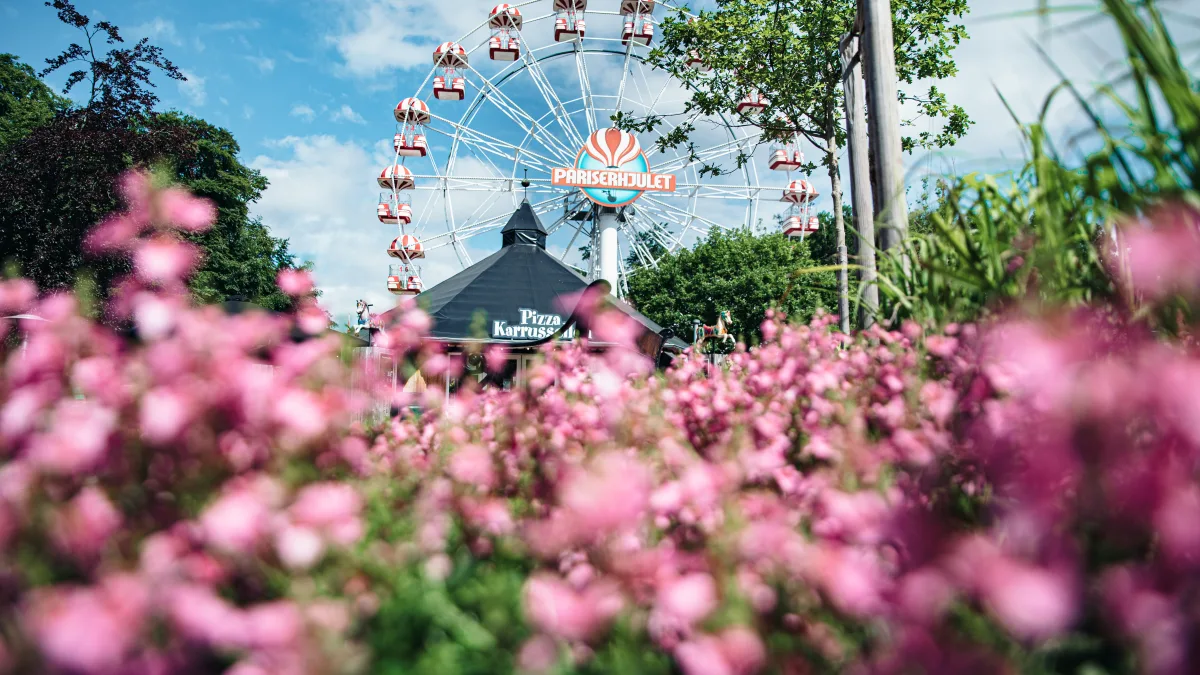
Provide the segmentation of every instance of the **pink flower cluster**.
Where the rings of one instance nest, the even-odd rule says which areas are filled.
[[[91,673],[205,672],[224,662],[238,675],[343,672],[363,660],[350,629],[390,630],[394,623],[364,624],[400,572],[420,578],[443,611],[460,565],[521,558],[524,631],[512,640],[512,665],[531,673],[588,663],[623,630],[689,675],[834,672],[879,673],[1023,672],[1062,658],[1165,675],[1196,673],[1200,586],[1200,353],[1188,339],[1168,343],[1123,313],[1094,309],[1035,319],[1018,317],[930,332],[914,324],[842,336],[829,315],[800,326],[768,313],[761,346],[736,349],[720,367],[694,354],[660,374],[636,351],[637,328],[587,293],[568,302],[604,350],[548,347],[521,385],[509,391],[464,386],[458,395],[396,393],[362,364],[342,361],[306,272],[281,273],[278,284],[300,304],[294,318],[191,307],[183,284],[198,255],[173,234],[203,228],[212,207],[135,174],[124,185],[130,209],[104,223],[91,238],[93,250],[132,252],[135,272],[114,291],[110,315],[137,329],[132,340],[83,317],[70,295],[42,296],[25,280],[0,282],[0,311],[35,313],[47,320],[20,323],[21,348],[5,355],[0,391],[0,671]],[[1195,244],[1187,224],[1123,239],[1135,289],[1149,298],[1197,289],[1181,248]],[[464,359],[420,342],[431,321],[407,300],[378,339],[431,377],[461,375]],[[483,624],[461,613],[446,623],[476,647],[494,643]],[[423,414],[363,422],[381,399],[397,409],[420,404]],[[385,537],[365,521],[367,511],[404,525]],[[504,350],[492,347],[482,355],[489,370],[505,366]],[[295,326],[312,337],[293,341]]]
[[[121,673],[197,672],[217,661],[238,662],[237,673],[310,673],[332,655],[318,653],[318,637],[333,630],[338,644],[353,615],[348,602],[331,606],[265,582],[272,574],[299,577],[340,556],[363,537],[363,500],[357,487],[344,479],[350,468],[346,448],[366,442],[351,431],[357,404],[334,337],[291,340],[292,319],[255,312],[227,317],[216,308],[191,308],[184,283],[199,257],[175,232],[205,229],[215,216],[211,205],[172,188],[157,189],[148,175],[134,173],[122,185],[129,209],[103,223],[89,239],[95,251],[132,251],[135,271],[114,290],[109,315],[136,328],[136,341],[81,316],[74,297],[59,293],[41,298],[26,280],[0,282],[0,306],[7,312],[27,311],[45,319],[21,321],[21,348],[6,354],[0,383],[0,566],[3,570],[5,641],[0,647],[0,670],[24,672]],[[304,272],[281,277],[286,292],[303,296],[312,287]],[[318,464],[326,477],[314,481]],[[330,622],[331,612],[347,618]]]
[[[1185,638],[1200,626],[1187,607],[1200,582],[1200,357],[1167,345],[1113,313],[1095,312],[1036,322],[1015,319],[927,334],[915,324],[848,337],[835,332],[831,316],[797,327],[769,315],[763,331],[771,339],[752,350],[738,349],[721,368],[693,356],[655,378],[622,368],[628,357],[569,349],[548,353],[524,390],[468,392],[414,420],[395,420],[385,434],[389,473],[426,476],[416,511],[428,571],[441,579],[451,573],[455,544],[446,534],[456,522],[472,555],[485,558],[500,545],[523,547],[541,562],[525,588],[526,617],[536,632],[517,657],[526,670],[549,671],[564,657],[586,661],[620,616],[633,621],[687,673],[755,673],[769,667],[791,672],[848,668],[883,673],[1018,669],[1057,640],[1084,631],[1118,653],[1134,654],[1146,673],[1187,673],[1196,666]],[[964,611],[991,634],[964,629]]]

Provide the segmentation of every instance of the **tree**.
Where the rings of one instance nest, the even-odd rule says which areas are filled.
[[[292,304],[274,285],[278,269],[295,265],[286,240],[274,238],[260,221],[249,217],[249,207],[268,185],[264,177],[237,160],[238,145],[230,133],[199,119],[174,113],[158,114],[150,76],[155,68],[174,80],[182,78],[175,66],[145,39],[126,49],[117,28],[108,22],[93,23],[68,3],[60,0],[52,4],[61,19],[84,33],[86,46],[74,44],[49,61],[43,75],[65,67],[78,67],[69,74],[64,93],[84,83],[88,90],[86,103],[74,108],[63,106],[47,121],[35,127],[0,156],[0,257],[15,264],[44,290],[74,285],[80,273],[92,276],[102,294],[115,278],[129,269],[129,262],[119,257],[91,258],[81,249],[84,236],[93,225],[120,205],[115,182],[128,168],[163,165],[192,191],[213,201],[219,210],[213,230],[192,237],[204,252],[204,263],[190,283],[197,300],[216,303],[234,295],[278,311]],[[12,72],[32,77],[32,68],[15,64]],[[6,115],[0,118],[0,129],[19,126]],[[113,48],[102,54],[97,50],[102,38]],[[24,87],[38,91],[26,81]]]
[[[643,267],[628,276],[629,299],[640,312],[687,340],[692,336],[693,320],[713,325],[719,311],[730,310],[734,321],[732,332],[752,342],[760,337],[759,328],[767,309],[776,306],[792,317],[805,320],[819,307],[836,307],[833,273],[820,273],[795,277],[795,271],[816,266],[806,243],[791,240],[779,233],[757,235],[746,229],[723,231],[715,229],[693,249],[683,249],[663,257],[656,267]]]
[[[190,281],[192,293],[201,302],[220,302],[235,295],[274,311],[291,308],[292,300],[278,289],[276,279],[279,269],[296,267],[287,240],[273,237],[260,219],[250,217],[249,206],[260,198],[269,183],[261,173],[242,164],[237,156],[241,148],[230,132],[197,118],[172,112],[160,115],[157,120],[166,128],[184,129],[191,139],[192,147],[174,158],[174,169],[177,180],[198,196],[211,200],[217,208],[217,221],[209,231],[193,236],[194,241],[205,251],[204,263]]]
[[[90,87],[86,104],[59,112],[49,123],[33,129],[27,137],[8,148],[0,160],[0,193],[5,196],[0,206],[0,249],[44,290],[72,285],[85,262],[82,241],[89,228],[119,205],[115,180],[130,166],[143,165],[188,147],[188,133],[182,128],[163,128],[153,109],[158,100],[151,90],[150,69],[159,69],[174,79],[183,79],[177,68],[144,38],[131,48],[120,47],[123,41],[117,28],[105,20],[94,24],[65,0],[50,3],[62,21],[81,30],[87,45],[73,44],[48,62],[40,77],[74,64],[79,67],[69,74],[63,93],[86,81]],[[127,260],[111,257],[92,261],[91,272],[102,289],[130,266]],[[112,49],[101,55],[97,45],[101,36]]]
[[[650,55],[650,62],[682,80],[692,93],[687,112],[731,114],[741,100],[755,91],[767,99],[767,106],[758,117],[740,115],[741,124],[761,128],[765,141],[804,138],[820,149],[830,183],[835,233],[845,233],[838,153],[845,143],[842,68],[838,48],[842,36],[851,30],[856,14],[856,0],[717,0],[715,9],[689,19],[682,10],[662,22],[662,38]],[[968,35],[959,21],[968,10],[968,0],[894,0],[893,5],[897,71],[902,82],[911,85],[918,80],[944,79],[958,72],[951,57],[954,49]],[[915,103],[922,116],[944,120],[940,131],[924,131],[905,139],[904,147],[953,145],[972,124],[961,106],[951,105],[935,85],[922,94],[901,91],[901,100]],[[633,130],[649,130],[663,123],[658,117],[630,118],[619,112],[614,118],[618,125]],[[695,129],[685,123],[659,140],[663,146],[681,146]],[[708,74],[689,67],[688,62],[697,58],[713,70]],[[718,166],[702,166],[701,173],[714,175],[722,172]],[[815,170],[815,162],[801,169],[806,173]],[[749,160],[749,154],[739,157],[739,165]]]
[[[50,122],[57,113],[67,109],[69,102],[56,94],[37,77],[32,67],[19,62],[13,54],[0,54],[0,154],[13,143],[26,137],[34,129]]]

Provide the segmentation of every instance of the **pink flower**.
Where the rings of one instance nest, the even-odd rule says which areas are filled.
[[[308,303],[300,307],[296,314],[297,326],[304,332],[310,335],[318,335],[328,330],[332,321],[328,313],[314,303]]]
[[[325,543],[317,532],[308,527],[285,526],[276,536],[276,550],[281,562],[290,569],[301,571],[309,569],[319,561],[324,552]]]
[[[124,662],[135,646],[142,627],[145,609],[145,590],[131,579],[119,577],[104,581],[99,587],[51,587],[33,592],[28,601],[24,618],[30,634],[47,661],[56,668],[87,673],[102,673],[115,671]]]
[[[569,640],[588,641],[604,631],[623,605],[620,595],[610,586],[602,582],[592,584],[584,592],[577,592],[561,579],[543,574],[537,574],[530,578],[525,587],[525,610],[530,621],[534,626],[550,635]]]
[[[249,643],[253,648],[270,650],[290,647],[296,644],[303,632],[303,618],[301,612],[291,601],[277,601],[253,606],[245,610],[245,624],[249,634]]]
[[[289,510],[291,517],[295,523],[316,528],[330,527],[358,518],[362,508],[362,498],[354,488],[345,484],[327,482],[308,485],[302,489]]]
[[[947,387],[936,381],[931,380],[923,384],[920,393],[921,401],[937,424],[943,427],[947,424],[954,411],[957,402],[955,394]]]
[[[313,281],[308,271],[299,269],[281,269],[277,276],[277,284],[282,291],[287,294],[294,297],[298,297],[306,295],[312,292],[313,288]]]
[[[86,236],[83,243],[84,250],[92,254],[100,254],[118,251],[126,250],[145,227],[124,214],[115,214],[109,216],[90,231]]]
[[[474,486],[485,491],[494,487],[496,479],[492,456],[486,449],[473,445],[466,445],[454,451],[449,460],[448,474],[458,482]]]
[[[362,499],[356,490],[348,485],[336,483],[317,483],[305,487],[300,492],[289,511],[292,520],[294,524],[311,528],[321,533],[334,543],[342,545],[349,545],[360,539],[363,534],[363,525],[359,515],[362,508]]]
[[[723,630],[718,637],[720,644],[719,649],[735,675],[752,675],[762,669],[766,662],[767,656],[766,649],[757,633],[745,627],[737,626]]]
[[[161,387],[148,391],[142,398],[139,418],[142,436],[152,444],[163,445],[176,441],[185,430],[191,419],[193,404],[188,398],[171,388]]]
[[[689,625],[700,622],[715,610],[718,604],[716,584],[712,577],[705,573],[693,573],[670,582],[659,591],[655,610],[667,613]]]
[[[33,282],[26,279],[19,278],[4,281],[0,281],[0,314],[6,315],[24,313],[31,308],[37,296],[37,289]]]
[[[159,236],[145,241],[138,246],[134,258],[134,268],[137,275],[144,283],[171,283],[180,281],[194,269],[199,259],[199,252],[193,245],[164,236]]]
[[[558,647],[554,640],[547,635],[535,635],[523,644],[517,656],[517,666],[523,672],[537,674],[549,672],[558,661]]]
[[[149,341],[159,340],[167,336],[175,326],[180,310],[176,302],[153,293],[138,293],[133,302],[133,317],[140,337]]]
[[[925,344],[928,352],[942,359],[948,359],[954,355],[958,348],[958,340],[955,338],[936,335],[931,335],[926,339]]]
[[[75,498],[54,515],[51,526],[51,537],[60,550],[82,561],[90,561],[100,554],[110,538],[120,527],[122,520],[121,515],[100,489],[90,486],[84,488]]]
[[[1185,568],[1194,568],[1200,565],[1200,490],[1193,485],[1173,489],[1163,501],[1154,516],[1154,525],[1163,551],[1172,562]]]
[[[992,561],[980,572],[983,597],[988,607],[996,617],[1011,633],[1022,639],[1041,640],[1061,634],[1071,626],[1076,616],[1078,600],[1072,577],[1063,572],[1026,564],[1015,560],[1000,558]]]
[[[502,373],[508,364],[507,351],[503,346],[496,345],[492,345],[485,349],[485,361],[488,372],[495,374]]]
[[[50,432],[35,437],[30,443],[28,458],[32,464],[43,471],[62,474],[78,474],[94,469],[102,460],[108,448],[109,441],[116,427],[117,417],[115,412],[88,400],[64,400],[59,403],[53,413],[54,425]]]
[[[706,635],[680,644],[675,648],[674,656],[684,675],[738,675],[732,665],[727,662],[722,650],[721,641],[711,636]]]
[[[211,589],[197,585],[175,586],[170,592],[167,604],[169,619],[182,636],[195,642],[219,648],[244,648],[250,645],[253,639],[244,613],[214,593]]]
[[[210,545],[227,552],[244,554],[252,551],[266,532],[270,513],[262,498],[249,489],[236,488],[228,491],[205,509],[199,519],[201,529],[206,540]]]
[[[166,222],[188,232],[198,232],[208,230],[216,219],[216,210],[212,203],[205,199],[195,197],[184,190],[173,188],[162,191],[159,195],[159,205],[162,217]]]
[[[311,441],[325,432],[329,421],[323,405],[319,397],[311,392],[299,389],[289,389],[276,399],[273,408],[274,417],[284,428],[295,442],[302,443]]]
[[[649,502],[650,477],[645,468],[639,463],[627,457],[611,452],[595,460],[589,470],[566,482],[560,490],[562,504],[571,515],[578,532],[595,537],[635,524],[643,515]]]

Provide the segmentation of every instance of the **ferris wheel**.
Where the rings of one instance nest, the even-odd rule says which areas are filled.
[[[677,81],[646,63],[657,25],[655,14],[674,10],[672,2],[649,0],[533,0],[495,6],[471,32],[432,50],[432,69],[419,88],[395,107],[394,161],[379,174],[379,220],[399,227],[387,253],[398,260],[389,271],[388,290],[397,294],[417,294],[423,287],[418,261],[436,254],[466,267],[473,263],[471,252],[494,249],[497,242],[479,237],[500,230],[524,199],[548,230],[547,250],[592,279],[606,279],[620,295],[633,268],[656,266],[661,257],[693,243],[713,228],[756,227],[762,202],[786,203],[785,232],[801,236],[810,229],[808,209],[817,193],[807,181],[760,180],[758,162],[744,160],[762,144],[761,132],[751,123],[767,104],[757,92],[748,92],[727,112],[711,116],[685,110],[689,92]],[[778,144],[764,168],[791,172],[804,164],[797,142]],[[656,119],[658,124],[634,133],[613,128],[617,112],[634,119]],[[690,142],[675,148],[659,140],[681,126],[690,131]],[[697,57],[687,65],[704,73],[709,69]]]

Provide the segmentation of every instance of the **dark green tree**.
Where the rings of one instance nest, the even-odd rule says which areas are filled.
[[[194,236],[194,240],[205,252],[204,262],[191,281],[192,292],[200,302],[220,302],[230,297],[239,296],[269,309],[282,310],[291,307],[291,300],[278,289],[275,279],[279,269],[296,267],[287,240],[273,237],[261,220],[250,216],[249,208],[268,186],[268,181],[261,173],[242,164],[238,157],[240,147],[230,132],[197,118],[172,112],[159,115],[158,120],[165,128],[186,130],[192,146],[186,151],[173,156],[176,179],[195,194],[211,200],[217,208],[217,220],[211,230]]]
[[[66,111],[70,102],[56,94],[37,77],[32,67],[19,61],[12,54],[0,54],[0,154],[13,143],[26,137],[36,128],[49,123],[58,112]]]
[[[92,277],[102,293],[116,277],[129,269],[129,261],[118,257],[90,258],[81,246],[88,229],[121,205],[115,184],[122,173],[133,167],[166,166],[184,186],[216,203],[219,218],[211,231],[193,236],[204,252],[204,263],[192,281],[192,290],[199,301],[214,302],[236,295],[271,309],[286,309],[291,303],[274,285],[278,269],[295,266],[286,240],[275,238],[259,220],[249,217],[249,207],[267,186],[266,179],[237,160],[238,145],[229,132],[187,115],[157,112],[151,74],[156,69],[172,79],[183,79],[177,68],[145,39],[127,48],[116,27],[105,21],[93,23],[64,0],[49,3],[62,21],[80,30],[86,39],[49,60],[43,74],[71,67],[64,93],[80,85],[87,90],[86,101],[68,108],[63,99],[50,99],[56,106],[49,118],[33,116],[39,123],[28,127],[26,107],[9,106],[0,117],[0,129],[21,129],[24,136],[0,151],[0,260],[11,263],[45,290],[72,286],[82,274]],[[19,76],[32,77],[32,69],[14,62],[11,70],[0,70],[0,83],[15,82],[13,92],[33,91],[34,95],[13,95],[17,101],[46,99],[45,92]]]
[[[56,0],[52,5],[61,20],[84,34],[84,44],[75,43],[48,62],[40,77],[64,68],[76,68],[68,74],[64,95],[82,83],[89,89],[86,102],[61,112],[6,149],[0,159],[0,252],[44,290],[72,286],[85,263],[102,290],[130,266],[128,261],[117,257],[87,260],[81,244],[92,225],[119,206],[116,180],[130,166],[147,165],[159,158],[184,151],[190,146],[186,129],[163,127],[153,109],[157,101],[149,75],[156,69],[175,79],[183,78],[176,67],[145,39],[127,48],[116,27],[105,21],[93,23],[64,0]]]
[[[768,308],[777,307],[794,319],[807,320],[818,307],[836,308],[835,276],[829,272],[796,276],[796,271],[817,266],[806,243],[790,240],[780,233],[757,235],[746,229],[724,231],[713,229],[707,238],[691,249],[684,249],[663,257],[656,267],[644,267],[629,275],[629,299],[638,310],[665,327],[669,327],[685,340],[691,340],[695,318],[706,324],[713,324],[721,310],[731,311],[734,322],[731,332],[751,342],[760,339],[759,327]]]

